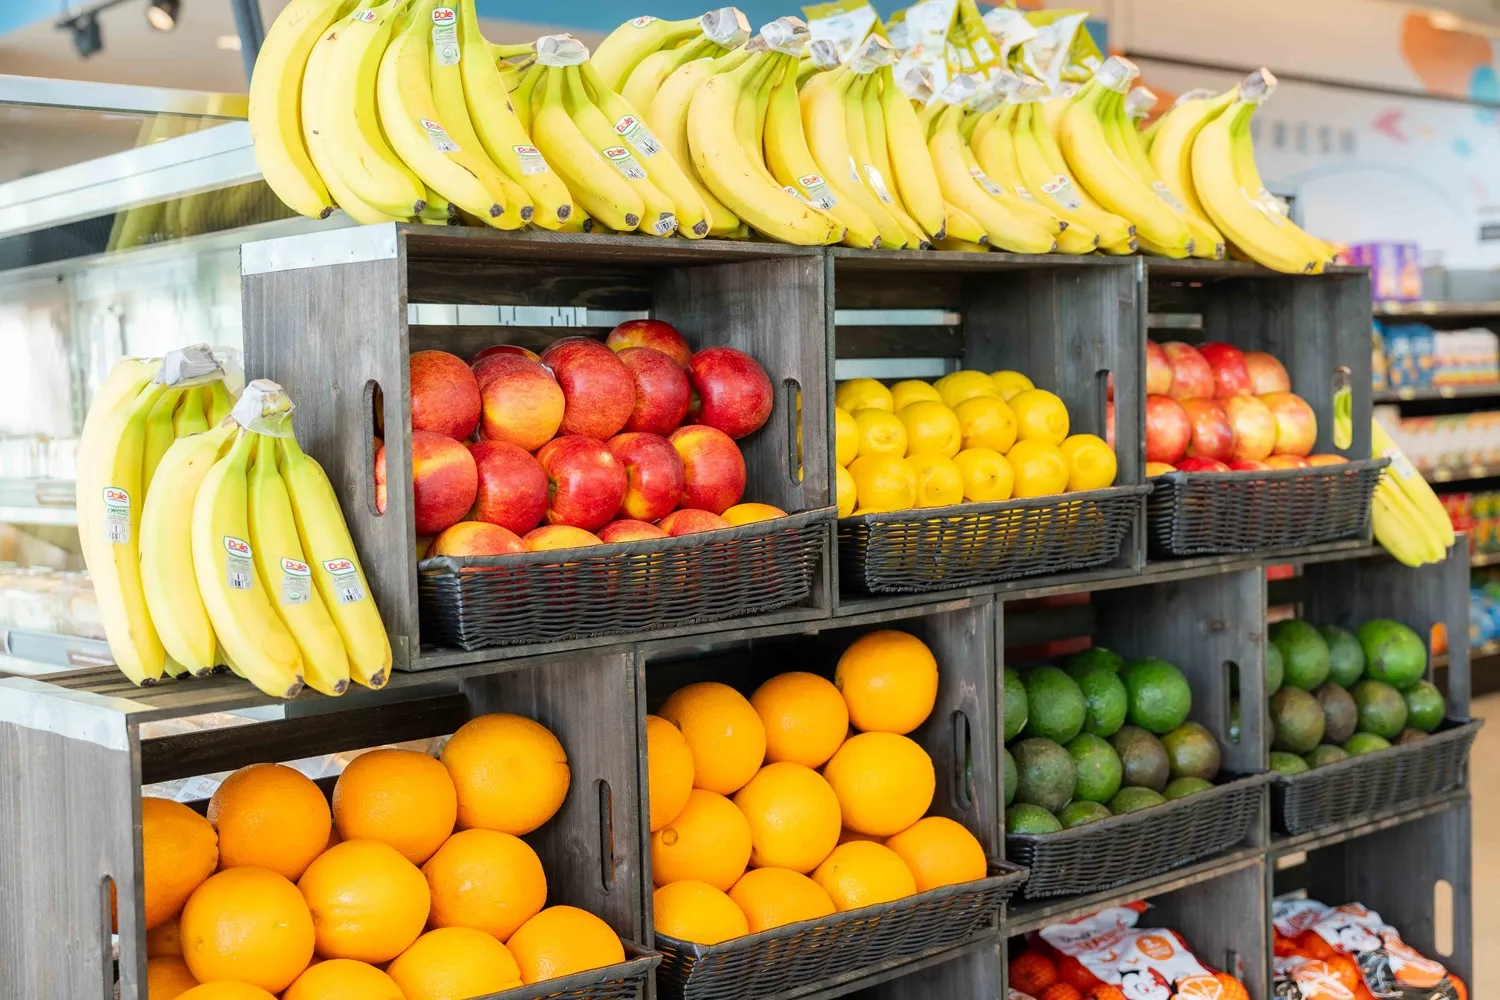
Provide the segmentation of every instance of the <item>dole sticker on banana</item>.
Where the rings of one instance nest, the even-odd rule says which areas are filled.
[[[808,173],[797,178],[799,184],[807,193],[807,200],[816,207],[824,211],[831,209],[838,204],[838,200],[824,178],[819,173]]]
[[[131,539],[130,523],[131,499],[129,491],[114,486],[104,487],[102,492],[105,518],[105,540],[113,544],[127,544]]]
[[[311,568],[307,563],[289,558],[281,558],[280,563],[283,575],[280,596],[281,603],[287,605],[297,605],[304,604],[310,599],[312,590],[312,575]]]
[[[324,560],[322,564],[326,572],[333,578],[333,582],[338,601],[342,604],[355,603],[364,600],[366,596],[355,565],[349,558]]]
[[[542,153],[537,147],[530,145],[516,145],[512,147],[520,160],[520,171],[523,176],[532,176],[548,172],[548,167]]]
[[[227,585],[233,590],[251,590],[254,571],[253,552],[250,544],[241,538],[226,535],[223,539],[223,544],[226,551],[226,559],[225,568]]]
[[[613,125],[614,131],[633,146],[645,158],[649,159],[661,152],[664,147],[660,141],[645,123],[635,115],[626,114],[621,116]]]
[[[428,134],[434,148],[438,153],[452,153],[459,152],[460,148],[451,138],[444,128],[438,122],[428,119],[420,119],[420,125]]]
[[[452,7],[440,6],[433,10],[431,17],[434,26],[432,30],[433,58],[436,65],[447,66],[460,64],[461,52],[458,38],[457,15]]]

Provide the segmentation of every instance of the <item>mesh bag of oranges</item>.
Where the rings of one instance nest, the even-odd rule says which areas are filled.
[[[1376,997],[1404,1000],[1468,1000],[1465,983],[1440,963],[1416,952],[1403,941],[1398,931],[1383,921],[1379,914],[1355,902],[1335,908],[1307,899],[1279,898],[1273,903],[1273,925],[1275,936],[1274,995],[1285,1000],[1364,1000]]]

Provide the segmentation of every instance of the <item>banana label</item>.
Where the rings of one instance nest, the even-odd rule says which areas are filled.
[[[626,178],[630,180],[646,180],[648,175],[628,149],[622,146],[611,146],[601,151],[604,158],[609,162]]]
[[[1036,202],[1036,200],[1028,188],[1018,185],[1014,189],[1017,196],[1027,201]]]
[[[447,154],[459,152],[460,148],[451,138],[439,123],[426,119],[421,119],[420,124],[427,133],[435,150],[440,153]]]
[[[1182,213],[1186,212],[1186,207],[1163,181],[1155,180],[1150,185],[1157,195],[1159,199],[1177,212]]]
[[[224,536],[223,543],[226,553],[226,581],[229,588],[236,590],[251,590],[254,575],[253,554],[250,544],[245,540],[232,536]]]
[[[838,204],[837,199],[823,176],[816,173],[810,173],[797,178],[798,183],[806,193],[806,199],[813,205],[823,211],[827,211],[833,208]]]
[[[532,176],[548,172],[548,166],[541,152],[537,147],[529,145],[516,145],[512,147],[519,160],[519,168],[522,176]]]
[[[614,123],[614,131],[627,141],[644,158],[649,159],[661,152],[663,147],[660,141],[643,121],[633,115],[626,114]]]
[[[280,561],[283,574],[280,598],[282,605],[303,605],[310,599],[312,582],[310,566],[305,562],[289,558],[282,558]]]
[[[374,22],[378,16],[373,9],[367,9],[358,11],[351,15],[353,20],[367,23]]]
[[[103,488],[103,494],[105,517],[105,533],[106,541],[113,544],[127,544],[131,538],[130,515],[131,502],[129,491],[112,486]]]
[[[1415,467],[1410,462],[1408,458],[1396,447],[1392,445],[1381,452],[1382,456],[1390,459],[1389,469],[1399,478],[1407,480],[1416,480],[1421,478]]]
[[[365,594],[357,567],[352,560],[340,558],[322,561],[322,567],[332,578],[332,583],[338,603],[343,604],[355,603],[365,599]]]
[[[432,32],[433,56],[437,65],[444,66],[458,65],[461,55],[457,30],[457,14],[451,7],[439,6],[432,11],[431,18],[434,26]]]
[[[1003,189],[987,176],[981,168],[976,166],[969,168],[969,172],[979,186],[990,195],[997,197],[1003,195]]]
[[[644,28],[659,19],[657,17],[648,15],[634,18],[627,22],[633,27],[639,29]]]
[[[650,226],[650,230],[654,235],[661,236],[665,236],[670,234],[678,229],[678,223],[675,215],[668,213],[660,216],[656,222]]]
[[[1065,175],[1059,174],[1052,180],[1042,185],[1041,189],[1064,207],[1070,210],[1079,210],[1082,206],[1082,201],[1073,190],[1071,182]]]
[[[860,184],[861,180],[858,167],[851,153],[848,160],[849,174],[849,178],[850,182],[856,185]]]
[[[893,204],[893,199],[890,194],[887,186],[879,170],[872,165],[866,165],[865,170],[870,185],[883,204]]]

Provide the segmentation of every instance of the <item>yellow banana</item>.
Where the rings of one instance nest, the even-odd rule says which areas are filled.
[[[1015,214],[1028,217],[1058,238],[1060,251],[1067,253],[1087,253],[1097,245],[1097,237],[1085,227],[1079,226],[1079,234],[1070,238],[1065,235],[1074,229],[1072,225],[1037,201],[1020,177],[1014,154],[1011,123],[1018,106],[1006,103],[986,117],[988,127],[977,129],[971,136],[969,147],[975,163],[1004,193],[1000,198]]]
[[[910,101],[898,88],[890,65],[880,69],[878,104],[884,127],[885,145],[890,163],[890,175],[900,199],[912,217],[931,238],[944,238],[947,216],[941,191],[922,128]],[[872,119],[870,130],[872,137],[875,131]]]
[[[667,21],[646,16],[634,18],[622,24],[612,32],[594,49],[591,60],[604,85],[617,92],[622,89],[625,79],[640,62],[652,53],[672,48],[702,33],[703,25],[700,18]]]
[[[1450,516],[1431,486],[1412,464],[1376,419],[1372,421],[1372,454],[1377,457],[1386,457],[1391,459],[1384,478],[1393,482],[1409,499],[1421,517],[1433,527],[1445,548],[1452,546],[1456,540]]]
[[[223,379],[217,379],[205,388],[204,399],[206,415],[210,427],[216,426],[228,416],[234,406],[235,398],[228,388]]]
[[[76,465],[78,469],[75,500],[81,554],[88,558],[90,546],[96,535],[95,530],[83,530],[84,525],[94,523],[102,514],[102,498],[98,492],[102,485],[97,476],[87,486],[84,481],[102,467],[97,448],[102,429],[112,420],[116,410],[133,403],[141,391],[152,381],[161,365],[161,360],[126,357],[116,363],[94,394],[80,436]]]
[[[645,235],[670,236],[677,228],[676,205],[651,179],[647,171],[601,111],[588,98],[579,67],[570,66],[557,71],[563,74],[563,100],[567,113],[597,155],[621,176],[641,200],[644,210],[637,230]]]
[[[844,115],[848,141],[857,173],[867,195],[873,197],[901,228],[909,249],[929,249],[931,244],[925,233],[898,202],[890,189],[888,161],[883,165],[875,153],[870,138],[866,93],[872,83],[879,85],[874,73],[856,74],[855,80],[844,92]],[[881,149],[883,154],[883,121],[881,121]]]
[[[947,200],[943,200],[947,239],[988,247],[989,236],[974,218]]]
[[[987,242],[982,243],[962,240],[951,237],[934,241],[934,247],[940,251],[961,252],[988,252],[990,248]]]
[[[1215,260],[1223,259],[1225,252],[1224,239],[1207,219],[1193,212],[1174,189],[1165,183],[1156,172],[1140,140],[1139,133],[1126,113],[1124,97],[1113,93],[1109,99],[1109,112],[1114,120],[1106,124],[1117,152],[1125,163],[1133,169],[1138,179],[1153,190],[1187,222],[1193,245],[1191,251],[1194,257]]]
[[[1044,254],[1058,249],[1054,235],[1032,220],[1015,214],[991,192],[1000,190],[972,160],[972,154],[964,143],[958,125],[962,112],[961,108],[949,105],[937,117],[929,143],[931,154],[944,197],[973,218],[985,231],[992,247],[1019,253]]]
[[[174,437],[181,438],[207,430],[209,426],[203,404],[203,388],[191,388],[181,393],[180,399],[173,417]]]
[[[848,126],[845,121],[844,93],[856,79],[847,64],[835,70],[813,76],[799,94],[804,132],[808,146],[824,180],[832,188],[837,200],[855,205],[869,217],[875,226],[884,249],[900,249],[906,246],[909,237],[897,220],[867,191],[861,179],[850,147]]]
[[[546,67],[539,62],[533,62],[531,66],[526,70],[517,86],[510,91],[510,103],[519,123],[528,136],[532,136],[533,116],[538,84],[541,80]]]
[[[1208,216],[1199,199],[1192,178],[1191,155],[1192,145],[1205,123],[1226,109],[1237,97],[1237,87],[1222,94],[1199,96],[1184,95],[1154,123],[1149,145],[1143,132],[1141,137],[1151,164],[1156,173],[1167,186],[1180,197],[1189,210],[1206,220]]]
[[[175,439],[174,424],[174,412],[183,394],[184,390],[169,390],[155,403],[147,418],[143,454],[142,495],[148,495],[157,467]]]
[[[633,231],[640,225],[645,212],[644,202],[635,189],[611,166],[604,161],[568,114],[563,102],[564,73],[561,67],[547,67],[544,72],[540,99],[533,117],[533,139],[565,181],[577,204],[606,227],[620,231]]]
[[[1098,234],[1101,248],[1127,246],[1126,252],[1134,252],[1135,226],[1127,220],[1106,210],[1095,202],[1076,182],[1043,119],[1042,104],[1032,103],[1021,105],[1013,125],[1012,140],[1018,168],[1025,183],[1034,196],[1065,221],[1082,226]]]
[[[719,54],[722,49],[709,39],[701,38],[689,42],[680,48],[663,50],[650,55],[639,64],[616,91],[633,106],[650,106],[664,81],[679,67],[690,61]],[[606,82],[601,74],[601,82]]]
[[[702,182],[692,165],[691,154],[687,138],[687,117],[692,97],[703,81],[742,62],[748,55],[742,47],[716,59],[704,58],[688,61],[677,68],[660,87],[647,112],[647,121],[667,152],[680,166],[704,206],[709,225],[709,235],[721,236],[736,229],[741,221]]]

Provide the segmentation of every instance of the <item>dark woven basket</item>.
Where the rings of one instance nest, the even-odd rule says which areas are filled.
[[[1097,567],[1113,561],[1150,485],[1114,487],[1047,497],[852,516],[840,519],[838,529],[841,588],[870,593],[917,593]]]
[[[649,975],[662,959],[660,954],[649,951],[628,941],[622,941],[627,957],[626,962],[474,998],[474,1000],[644,1000]]]
[[[793,924],[707,946],[656,935],[656,943],[663,956],[657,972],[657,994],[664,1000],[783,1000],[854,980],[960,945],[981,930],[993,924],[1001,907],[1027,877],[1026,870],[1012,863],[991,860],[987,879],[932,890],[899,900]]]
[[[423,560],[417,568],[423,644],[468,650],[661,629],[747,616],[798,603],[809,597],[817,565],[825,550],[834,508],[825,508],[721,531],[576,549],[474,558],[441,557]]]
[[[1228,849],[1245,840],[1257,822],[1263,787],[1273,779],[1269,771],[1235,777],[1213,788],[1151,808],[1049,834],[1029,835],[1007,834],[1006,857],[1026,866],[1031,874],[1023,891],[1027,899],[1096,892],[1174,869]]]
[[[1299,834],[1356,818],[1367,817],[1461,787],[1466,782],[1468,754],[1484,720],[1446,720],[1443,728],[1425,739],[1361,755],[1295,775],[1276,775],[1272,790],[1273,817],[1277,829],[1286,834]]]
[[[1247,552],[1294,547],[1365,536],[1369,529],[1371,498],[1389,459],[1381,458],[1304,469],[1218,473],[1170,472],[1150,480],[1155,488],[1148,502],[1148,532],[1151,555],[1161,557]]]

